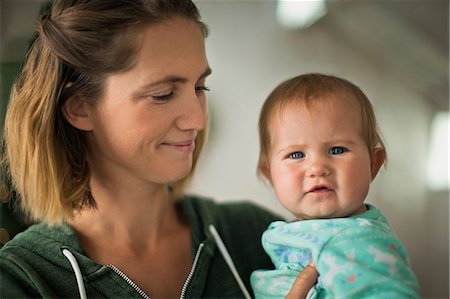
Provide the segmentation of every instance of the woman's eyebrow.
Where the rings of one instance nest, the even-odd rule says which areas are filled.
[[[138,89],[134,94],[139,94],[145,91],[161,84],[172,83],[184,83],[188,81],[189,80],[185,77],[174,75],[168,75],[156,81],[146,84],[139,88]],[[199,77],[198,80],[204,79],[205,78],[211,74],[212,72],[211,68],[208,66],[202,73]]]
[[[202,79],[203,79],[212,74],[212,69],[208,66],[202,74],[200,75],[199,80]]]

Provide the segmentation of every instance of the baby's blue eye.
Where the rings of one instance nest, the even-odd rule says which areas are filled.
[[[306,156],[301,152],[295,152],[290,154],[287,156],[291,159],[300,159]]]
[[[331,147],[333,148],[329,149],[329,154],[333,155],[337,155],[342,154],[347,151],[349,151],[346,148],[342,147]]]

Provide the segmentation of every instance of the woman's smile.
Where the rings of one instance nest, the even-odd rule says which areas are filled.
[[[188,141],[172,142],[165,142],[160,144],[161,147],[175,150],[176,151],[184,153],[191,153],[194,151],[195,147],[195,140],[186,140]]]

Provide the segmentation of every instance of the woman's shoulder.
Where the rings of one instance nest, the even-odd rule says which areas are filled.
[[[218,202],[212,199],[198,196],[187,196],[183,201],[184,210],[193,225],[196,234],[203,238],[212,235],[209,231],[211,226],[214,226],[223,239],[231,251],[240,248],[245,244],[248,248],[252,248],[259,251],[261,235],[273,221],[282,219],[281,217],[254,203],[247,200],[243,200],[224,202]]]
[[[43,256],[52,255],[51,248],[59,248],[64,245],[78,248],[79,246],[75,234],[68,225],[64,224],[49,226],[46,224],[42,223],[40,224],[35,224],[31,226],[24,231],[18,234],[1,248],[0,253],[1,256],[20,256],[22,257],[38,255]]]
[[[195,195],[189,195],[184,198],[183,205],[189,209],[194,210],[203,218],[208,218],[212,220],[220,220],[235,221],[238,223],[243,222],[248,223],[252,221],[262,222],[268,225],[270,222],[283,219],[282,217],[251,201],[242,199],[240,200],[218,201],[211,198]]]

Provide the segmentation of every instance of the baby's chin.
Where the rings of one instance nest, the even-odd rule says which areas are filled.
[[[366,206],[362,204],[362,206],[355,209],[345,210],[346,211],[338,210],[327,210],[313,211],[309,211],[301,213],[293,213],[294,217],[298,220],[303,220],[324,219],[345,218],[362,213],[367,210]]]

